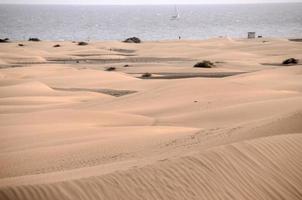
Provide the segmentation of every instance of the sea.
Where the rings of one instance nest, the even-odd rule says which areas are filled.
[[[281,3],[279,4],[258,4],[204,5],[149,5],[141,6],[83,5],[0,5],[0,38],[8,38],[16,40],[26,40],[30,37],[35,37],[45,40],[122,40],[129,37],[135,36],[145,40],[171,40],[178,39],[179,36],[184,39],[203,39],[217,37],[227,37],[242,38],[247,37],[247,32],[253,32],[264,37],[273,37],[302,38],[302,3]],[[179,19],[172,19],[172,16],[179,14]]]

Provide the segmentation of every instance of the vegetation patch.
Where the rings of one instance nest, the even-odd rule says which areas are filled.
[[[132,38],[128,38],[122,42],[129,43],[141,43],[141,40],[139,38],[135,37],[130,37]]]
[[[28,41],[38,42],[41,41],[39,38],[29,38]]]
[[[79,47],[80,46],[85,46],[89,44],[86,42],[80,41],[82,42],[78,42]]]
[[[204,60],[204,61],[196,63],[194,66],[194,68],[211,68],[215,66],[215,64],[210,61]]]
[[[110,67],[106,68],[106,71],[115,71],[117,69],[114,67]]]
[[[152,74],[150,73],[144,73],[144,75],[143,73],[141,77],[144,78],[148,78],[152,77]]]
[[[298,64],[299,60],[294,58],[290,58],[285,60],[281,63],[284,65],[293,65]]]

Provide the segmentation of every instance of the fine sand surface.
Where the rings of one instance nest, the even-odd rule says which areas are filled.
[[[221,38],[201,41],[163,41],[128,44],[116,41],[91,42],[86,46],[79,46],[75,43],[50,41],[34,42],[22,41],[0,44],[0,200],[7,200],[142,200],[146,199],[159,200],[227,200],[242,199],[273,200],[277,199],[302,200],[302,65],[283,66],[279,64],[285,59],[293,57],[302,60],[302,43],[285,39],[257,39],[253,40]],[[215,61],[215,67],[208,69],[191,67],[197,62],[203,60]],[[148,72],[152,73],[152,77],[143,79],[141,75]],[[115,71],[105,71],[109,67],[115,67]],[[54,48],[54,44],[61,44],[60,48]]]

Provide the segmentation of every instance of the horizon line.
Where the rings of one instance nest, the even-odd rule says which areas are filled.
[[[294,1],[290,2],[258,2],[240,3],[241,2],[235,3],[177,3],[171,4],[173,3],[153,4],[143,4],[137,3],[139,4],[135,4],[129,3],[131,4],[96,4],[90,3],[92,4],[78,3],[53,3],[55,4],[49,3],[1,3],[0,1],[0,5],[69,5],[74,6],[72,5],[79,6],[77,5],[95,6],[99,5],[100,6],[154,6],[159,5],[157,6],[164,5],[239,5],[237,4],[242,5],[261,4],[302,4],[302,2],[297,2]]]

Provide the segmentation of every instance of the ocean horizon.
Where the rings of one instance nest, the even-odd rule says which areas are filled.
[[[221,4],[177,5],[176,8],[172,5],[73,5],[0,5],[0,38],[9,38],[15,40],[26,40],[30,37],[37,37],[44,40],[122,40],[128,37],[136,36],[144,40],[169,40],[178,39],[179,36],[184,39],[205,39],[215,37],[230,37],[243,38],[247,36],[247,32],[251,31],[264,37],[302,37],[302,3],[273,3],[268,4]],[[176,19],[171,18],[176,15],[180,16]]]

